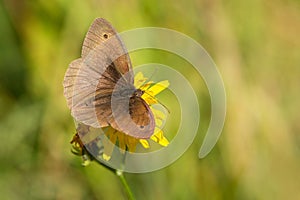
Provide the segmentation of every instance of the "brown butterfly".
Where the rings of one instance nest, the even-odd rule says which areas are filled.
[[[126,49],[120,38],[115,30],[108,21],[102,18],[98,18],[92,23],[84,40],[81,54],[81,58],[74,60],[69,66],[65,75],[63,83],[65,96],[72,115],[77,121],[96,128],[111,126],[115,129],[136,138],[148,138],[153,134],[155,126],[154,118],[149,106],[141,97],[145,92],[134,87],[134,76],[130,59]]]

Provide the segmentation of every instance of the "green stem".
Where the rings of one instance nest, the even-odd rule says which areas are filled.
[[[131,190],[128,184],[122,171],[118,170],[116,170],[116,174],[120,179],[124,187],[127,194],[129,200],[135,200],[135,199]]]

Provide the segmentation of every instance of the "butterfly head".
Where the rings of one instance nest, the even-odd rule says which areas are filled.
[[[144,91],[140,89],[136,89],[133,95],[134,96],[141,97],[143,95],[145,91]]]

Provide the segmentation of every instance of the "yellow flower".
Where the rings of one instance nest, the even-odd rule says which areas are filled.
[[[158,143],[163,146],[167,146],[169,143],[167,139],[163,136],[163,131],[158,127],[161,127],[164,119],[166,118],[165,114],[163,112],[152,107],[150,106],[157,103],[157,101],[154,97],[169,86],[169,82],[166,80],[159,82],[155,84],[154,85],[152,81],[150,81],[145,84],[143,84],[147,81],[147,77],[146,79],[140,71],[135,77],[134,83],[136,88],[140,88],[141,90],[145,91],[142,97],[150,107],[154,116],[156,126],[154,132],[154,133],[151,137],[152,140]],[[140,140],[140,143],[145,147],[143,148],[147,148],[147,145],[143,145],[143,143],[147,140]]]
[[[153,114],[155,121],[156,126],[153,135],[149,138],[162,146],[167,146],[170,142],[164,137],[163,132],[160,128],[162,126],[163,122],[166,117],[163,112],[152,107],[151,105],[158,103],[154,97],[169,86],[169,82],[167,80],[156,83],[149,81],[147,83],[147,78],[140,72],[135,75],[134,82],[135,87],[140,89],[144,91],[142,97],[146,102],[149,106]],[[140,144],[146,149],[150,147],[149,143],[147,139],[138,139],[116,130],[110,126],[103,129],[104,132],[107,137],[102,140],[103,147],[103,151],[102,158],[107,161],[110,160],[112,153],[114,149],[114,145],[118,145],[118,146],[123,154],[125,151],[134,152],[137,145]],[[84,155],[88,152],[79,150],[77,149],[86,149],[83,144],[78,137],[74,136],[73,140],[71,142],[76,154]],[[88,163],[84,157],[84,165]]]
[[[153,134],[150,139],[159,144],[163,146],[167,146],[170,142],[164,137],[163,132],[159,127],[161,127],[164,119],[166,118],[165,114],[161,111],[154,108],[150,106],[158,102],[154,97],[169,86],[169,82],[165,80],[155,84],[151,81],[147,82],[147,78],[140,72],[135,75],[134,82],[135,87],[145,91],[142,97],[150,107],[152,111],[155,121],[156,126]],[[128,135],[116,130],[111,127],[107,127],[107,129],[105,132],[106,136],[109,138],[110,142],[103,142],[104,148],[103,159],[109,160],[112,153],[114,144],[118,143],[118,145],[122,152],[128,151],[130,152],[134,152],[138,143],[140,143],[145,149],[150,148],[149,142],[145,139],[139,139]]]

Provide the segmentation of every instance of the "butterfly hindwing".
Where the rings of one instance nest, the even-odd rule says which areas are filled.
[[[152,112],[150,108],[144,100],[140,97],[135,96],[130,99],[129,110],[131,118],[136,125],[137,125],[135,130],[130,130],[130,133],[135,136],[133,137],[140,138],[148,138],[153,134],[155,126],[154,118]]]

